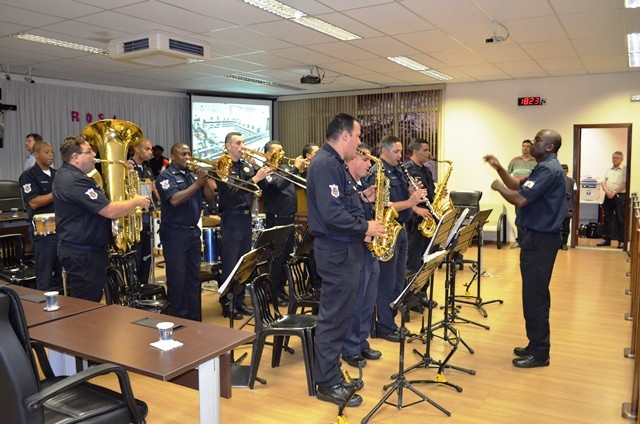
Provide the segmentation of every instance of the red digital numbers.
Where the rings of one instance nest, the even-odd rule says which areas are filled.
[[[518,98],[517,105],[520,106],[530,106],[541,105],[544,103],[541,97],[536,97],[530,96],[532,97],[522,97]]]

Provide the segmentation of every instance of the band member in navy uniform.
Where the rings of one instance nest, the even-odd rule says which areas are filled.
[[[394,319],[394,312],[389,305],[400,293],[404,287],[408,248],[407,243],[407,234],[404,227],[399,231],[396,241],[395,252],[392,258],[385,262],[380,262],[380,282],[378,287],[377,308],[378,319],[377,324],[377,336],[394,342],[400,342],[400,335]],[[419,203],[421,197],[426,193],[424,189],[414,190],[410,192],[405,174],[399,167],[402,156],[402,144],[398,136],[388,135],[382,138],[380,142],[380,157],[384,168],[384,172],[390,183],[389,196],[389,206],[393,207],[399,214],[397,221],[402,225],[408,222],[412,215],[412,207]],[[377,166],[373,166],[372,171],[372,176],[376,174]]]
[[[57,173],[53,183],[53,193],[56,218],[56,228],[59,239],[57,254],[67,274],[67,287],[70,296],[99,302],[106,282],[106,269],[108,265],[108,248],[112,240],[111,220],[130,214],[137,206],[147,210],[150,202],[148,197],[136,196],[126,200],[110,202],[97,182],[86,175],[94,169],[95,154],[88,142],[81,137],[69,136],[62,141],[60,152],[64,163]]]
[[[295,215],[297,211],[297,199],[296,186],[281,175],[275,173],[265,177],[266,187],[264,194],[264,207],[266,218],[266,228],[295,224]],[[279,256],[271,263],[271,272],[275,293],[281,305],[287,300],[284,291],[286,280],[284,265],[290,257],[294,244],[293,232]],[[279,168],[284,172],[288,172],[294,175],[298,175],[303,166],[303,157],[297,157],[292,167],[284,164]],[[275,153],[282,150],[282,146],[276,141],[270,141],[264,147],[265,153],[269,159]],[[297,178],[293,176],[287,178]]]
[[[314,238],[314,251],[318,273],[323,280],[316,332],[314,377],[317,387],[316,398],[340,405],[345,402],[350,390],[345,386],[339,366],[342,349],[352,318],[358,283],[367,251],[363,243],[365,237],[384,236],[384,224],[373,220],[367,221],[355,184],[345,168],[344,160],[356,157],[361,131],[360,124],[351,116],[339,113],[329,122],[326,133],[326,141],[311,162],[307,180],[307,194],[309,231]],[[355,394],[346,406],[359,406],[363,398]]]
[[[218,187],[219,206],[222,211],[221,226],[222,247],[221,252],[222,269],[221,280],[225,282],[241,256],[251,250],[252,236],[252,217],[251,210],[253,199],[253,194],[220,181]],[[265,178],[272,173],[271,169],[265,166],[256,171],[251,164],[243,159],[244,138],[239,132],[231,132],[225,136],[225,147],[232,163],[228,172],[234,178],[258,184],[261,190],[267,189]],[[237,295],[233,307],[235,319],[244,315],[250,315],[254,312],[245,304],[244,297],[245,292],[244,287],[241,292]],[[227,317],[230,309],[226,298],[220,298],[223,315]],[[235,185],[243,183],[234,183]]]
[[[381,351],[371,349],[368,339],[371,329],[372,319],[377,296],[380,270],[378,261],[371,252],[366,252],[364,266],[360,274],[352,320],[344,344],[342,352],[343,359],[350,365],[356,367],[365,367],[367,360],[378,360],[382,355]],[[363,180],[368,174],[371,163],[365,155],[359,155],[352,159],[346,161],[349,173],[354,181],[364,207],[366,220],[374,220],[373,200],[375,201],[375,187],[368,184]],[[371,156],[371,149],[365,145],[361,145],[359,150]]]
[[[54,159],[54,152],[50,143],[43,141],[36,141],[33,147],[36,163],[21,174],[19,178],[23,198],[28,217],[28,222],[33,224],[33,216],[39,214],[48,214],[54,212],[52,188],[52,182],[55,176],[56,171],[52,166]],[[34,235],[34,225],[29,225],[29,232],[35,260],[36,278],[36,286],[38,290],[45,291],[62,286],[61,265],[57,255],[58,236],[54,234],[44,235]]]
[[[162,220],[160,226],[160,238],[163,248],[166,270],[167,296],[171,305],[173,315],[193,320],[201,319],[200,297],[201,231],[197,224],[200,218],[204,198],[210,200],[214,198],[216,186],[214,180],[207,177],[207,173],[203,168],[195,167],[197,178],[189,170],[189,160],[192,156],[188,144],[178,143],[171,147],[171,165],[161,172],[155,182],[161,201]]]
[[[142,284],[148,284],[151,267],[151,257],[152,253],[151,244],[151,219],[149,211],[142,214],[143,228],[140,237],[140,242],[136,244],[131,248],[136,250],[136,263],[138,280]],[[152,156],[152,144],[150,140],[145,139],[133,147],[133,156],[128,162],[133,166],[133,170],[137,173],[140,182],[151,182],[151,187],[152,193],[137,193],[143,195],[152,196],[152,202],[159,197],[157,190],[153,182],[155,177],[151,169],[148,165],[148,161]]]

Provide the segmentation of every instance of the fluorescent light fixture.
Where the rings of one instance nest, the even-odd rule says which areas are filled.
[[[640,67],[640,33],[631,33],[627,35],[629,63],[629,67]]]
[[[432,78],[438,79],[443,81],[452,80],[453,78],[443,73],[434,70],[428,69],[430,70],[420,71],[420,73],[421,73]]]
[[[306,15],[302,12],[275,0],[244,0],[244,2],[253,6],[282,17],[286,19],[295,19]]]
[[[640,94],[630,95],[630,101],[633,102],[640,102]]]
[[[272,87],[285,89],[295,91],[306,91],[305,89],[298,87],[288,85],[254,78],[233,74],[229,74],[224,76],[224,78],[232,79],[234,80]]]
[[[98,54],[108,56],[108,51],[103,49],[60,40],[45,37],[23,33],[10,34],[11,37],[23,40],[35,42],[43,44],[72,49],[85,52],[94,54]]]
[[[387,57],[387,59],[407,68],[416,71],[421,71],[430,69],[429,67],[404,56],[394,56],[392,57]]]
[[[625,8],[636,8],[640,7],[640,0],[625,0]]]
[[[387,57],[387,59],[407,68],[412,70],[417,71],[427,76],[440,80],[445,81],[453,79],[453,78],[447,75],[437,71],[431,69],[427,66],[404,56],[395,56],[391,57]]]
[[[335,26],[319,19],[307,16],[305,16],[292,20],[295,22],[333,37],[343,41],[347,41],[351,40],[360,39],[361,37],[348,31]]]
[[[242,0],[248,4],[297,23],[328,35],[343,41],[360,39],[361,37],[348,31],[316,18],[310,17],[305,13],[284,4],[276,0]]]

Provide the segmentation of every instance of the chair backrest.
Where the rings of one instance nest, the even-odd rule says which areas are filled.
[[[22,266],[24,262],[24,236],[21,234],[8,234],[4,235],[0,235],[0,268],[10,268]]]
[[[24,205],[21,190],[18,181],[4,180],[0,180],[0,210],[5,212],[9,211],[13,208],[17,208],[19,210],[24,210]]]
[[[449,193],[450,198],[456,208],[469,208],[469,212],[467,216],[470,217],[474,216],[480,209],[480,200],[482,196],[482,191],[466,190],[457,190]]]
[[[0,344],[0,389],[0,409],[2,416],[1,421],[9,423],[44,423],[44,414],[42,409],[31,412],[24,406],[23,400],[39,391],[39,384],[34,357],[31,349],[27,326],[19,297],[13,290],[6,286],[0,286],[0,333],[2,337]]]
[[[287,262],[285,267],[287,276],[288,286],[291,294],[292,292],[297,299],[308,293],[314,290],[312,286],[312,282],[310,272],[311,268],[309,258],[305,256],[295,256]]]
[[[254,311],[255,332],[259,333],[267,326],[283,317],[278,309],[273,292],[271,276],[266,273],[258,276],[248,285]]]

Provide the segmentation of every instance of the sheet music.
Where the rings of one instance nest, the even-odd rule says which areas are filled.
[[[448,252],[445,250],[440,250],[426,256],[424,263],[420,269],[413,278],[402,291],[398,297],[390,304],[391,309],[395,309],[397,305],[406,295],[407,291],[414,291],[421,288],[426,284],[427,280],[443,260],[445,256]]]
[[[218,289],[218,293],[221,295],[226,292],[227,285],[230,285],[240,266],[243,263],[250,258],[259,254],[263,249],[254,249],[241,256],[237,262],[233,269],[225,281]]]
[[[470,209],[466,208],[465,208],[460,215],[449,234],[448,238],[445,244],[445,246],[449,246],[451,242],[456,235],[463,223]]]

